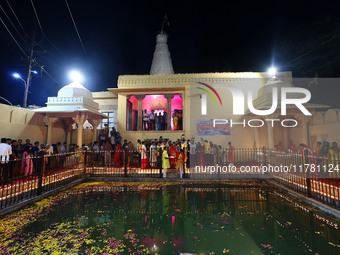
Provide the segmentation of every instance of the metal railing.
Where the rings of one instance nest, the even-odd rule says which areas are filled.
[[[0,209],[6,208],[12,205],[17,204],[26,200],[32,199],[42,194],[63,186],[66,184],[78,179],[82,178],[85,168],[85,162],[81,155],[76,153],[65,153],[67,154],[43,155],[36,157],[28,157],[17,160],[11,160],[7,162],[0,159]]]
[[[44,155],[6,162],[0,160],[0,210],[33,198],[50,191],[54,190],[85,176],[98,177],[106,177],[159,178],[163,177],[162,160],[162,149],[155,151],[148,151],[143,155],[132,150],[98,151],[79,151],[71,153],[50,155]],[[230,150],[213,150],[208,153],[198,150],[191,154],[186,151],[185,160],[183,167],[183,178],[204,179],[213,176],[209,173],[195,175],[195,167],[208,165],[212,166],[233,167],[236,172],[219,172],[214,178],[222,179],[226,178],[233,179],[237,177],[256,178],[260,180],[270,179],[288,188],[340,210],[340,155],[330,155],[323,157],[318,157],[304,153],[287,153],[261,149],[237,149]],[[168,172],[179,176],[179,171],[175,169],[177,161],[175,153],[169,152],[171,168]],[[251,169],[258,172],[242,172],[242,169]],[[273,171],[280,168],[286,167],[278,171]]]

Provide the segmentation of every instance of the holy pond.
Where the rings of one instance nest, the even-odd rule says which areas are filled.
[[[265,185],[253,184],[218,184],[214,183],[196,184],[130,182],[126,183],[116,182],[111,183],[97,182],[91,182],[82,184],[50,197],[0,219],[0,254],[176,254],[185,253],[201,255],[207,254],[340,254],[340,238],[339,221],[327,217],[320,212],[280,191]]]

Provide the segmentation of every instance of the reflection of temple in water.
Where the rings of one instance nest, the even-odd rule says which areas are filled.
[[[323,245],[326,240],[336,243],[339,235],[337,222],[328,219],[314,211],[306,205],[285,194],[268,187],[231,187],[211,185],[193,185],[150,187],[117,187],[108,185],[99,187],[92,186],[87,192],[81,194],[84,205],[74,208],[78,216],[76,220],[84,227],[88,227],[107,224],[106,228],[118,239],[130,229],[139,234],[139,238],[145,246],[150,248],[175,244],[180,250],[190,250],[193,232],[199,237],[201,242],[196,246],[217,242],[224,245],[226,236],[233,237],[236,243],[228,243],[228,248],[243,245],[245,250],[252,250],[265,241],[269,244],[274,242],[283,247],[274,247],[280,250],[285,250],[286,243],[281,238],[288,239],[294,246],[312,250]],[[315,243],[311,241],[314,237],[316,232],[324,233]],[[63,217],[71,219],[74,212],[67,212]],[[334,247],[329,246],[328,254],[332,254]],[[305,229],[304,233],[298,233],[300,229]],[[56,213],[63,209],[58,207]],[[327,226],[329,232],[324,231]]]

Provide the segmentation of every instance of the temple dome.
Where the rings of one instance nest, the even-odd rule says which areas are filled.
[[[81,96],[87,99],[92,100],[93,100],[93,98],[92,93],[81,84],[79,83],[72,83],[70,84],[65,86],[58,91],[58,97],[79,97]]]

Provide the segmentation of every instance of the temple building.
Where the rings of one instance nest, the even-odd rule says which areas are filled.
[[[156,44],[149,75],[122,75],[118,77],[117,88],[110,88],[106,91],[91,92],[80,83],[72,83],[59,90],[57,97],[48,97],[46,107],[33,110],[1,105],[0,118],[0,131],[5,137],[28,138],[46,143],[53,143],[67,141],[68,144],[89,144],[98,139],[98,129],[102,130],[106,124],[110,130],[114,127],[121,134],[122,138],[135,143],[137,139],[152,140],[161,137],[173,140],[183,137],[187,139],[207,140],[225,147],[230,140],[236,148],[268,147],[272,148],[280,141],[286,149],[290,143],[304,143],[313,147],[317,141],[329,140],[340,143],[338,131],[340,127],[340,109],[332,109],[328,106],[307,102],[302,105],[312,114],[305,115],[294,105],[288,105],[286,115],[281,115],[281,88],[293,88],[292,72],[278,72],[275,77],[264,72],[232,72],[175,74],[167,42],[168,38],[164,31],[156,36]],[[249,90],[252,96],[251,100],[253,108],[260,110],[272,109],[273,103],[273,91],[277,92],[277,107],[268,115],[261,116],[252,113],[247,101]],[[224,124],[212,129],[213,119],[223,119]],[[291,93],[288,98],[300,98],[298,93]],[[283,128],[282,123],[292,126]],[[240,99],[244,99],[241,104],[236,104]],[[269,125],[273,122],[275,126]]]
[[[83,143],[83,127],[86,121],[92,125],[94,134],[93,134],[91,143],[93,142],[97,136],[97,127],[99,126],[103,119],[107,119],[107,116],[99,112],[99,104],[93,101],[92,93],[81,84],[75,82],[61,88],[58,92],[57,97],[48,97],[47,103],[47,107],[43,107],[35,110],[34,111],[43,115],[45,125],[47,126],[47,142],[45,143],[51,144],[54,142],[53,137],[53,125],[57,122],[61,122],[65,129],[66,139],[67,144],[71,144],[71,133],[75,126],[81,128],[77,128],[77,139],[76,144],[81,147]]]
[[[293,128],[274,127],[268,126],[263,116],[264,126],[257,128],[247,126],[235,125],[225,132],[218,135],[207,132],[198,132],[199,128],[208,120],[220,118],[231,120],[235,123],[241,123],[255,117],[250,114],[247,104],[244,105],[244,115],[233,115],[233,94],[221,85],[239,88],[246,96],[248,91],[252,91],[254,96],[253,101],[254,107],[258,109],[270,109],[273,88],[292,87],[292,72],[285,72],[277,73],[275,79],[267,73],[263,72],[221,73],[207,73],[175,74],[172,63],[167,43],[167,35],[162,31],[156,38],[156,46],[149,75],[119,75],[117,87],[107,89],[117,96],[118,111],[116,115],[117,129],[123,137],[133,142],[138,139],[145,140],[150,140],[161,137],[176,140],[183,135],[187,140],[196,137],[211,141],[225,146],[229,140],[238,147],[272,147],[281,140],[287,148],[289,140],[309,144],[307,125],[311,116],[305,116],[300,112],[292,108],[287,109],[287,118],[296,120],[297,126]],[[158,116],[162,121],[167,123],[166,128],[157,129],[150,123],[150,113]],[[213,97],[206,98],[206,107],[208,111],[204,117],[201,107],[203,95],[208,93],[206,85],[215,91],[216,95],[211,91]],[[329,108],[327,106],[311,104],[305,105],[312,114],[321,109]],[[269,118],[280,119],[280,106]],[[144,123],[143,114],[149,117],[147,124]],[[216,104],[215,96],[218,95],[220,103]],[[180,120],[176,120],[176,114],[180,116]]]

